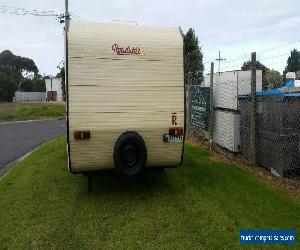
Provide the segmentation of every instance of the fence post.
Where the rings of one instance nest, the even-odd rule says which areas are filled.
[[[212,149],[213,137],[214,123],[213,100],[213,82],[214,68],[214,64],[215,63],[211,62],[210,79],[210,104],[209,127],[209,138],[210,152]]]
[[[186,83],[186,81],[184,82],[185,94],[185,125],[186,129],[185,134],[186,132],[186,138],[189,138],[190,132],[190,126],[191,116],[190,99],[190,91],[189,87]]]
[[[251,107],[250,111],[251,117],[251,158],[252,162],[250,162],[254,165],[256,165],[256,52],[252,52],[251,57]]]

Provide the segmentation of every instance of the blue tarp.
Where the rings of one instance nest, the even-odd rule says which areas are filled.
[[[285,89],[293,88],[295,87],[294,82],[293,80],[289,80],[286,84],[286,85],[280,88],[271,90],[263,91],[257,91],[256,94],[258,96],[276,96],[280,97],[283,102],[283,100],[284,98],[289,97],[299,97],[300,99],[300,92],[298,93],[282,93],[282,90],[287,90]],[[239,99],[243,99],[248,98],[251,96],[249,95],[245,96],[239,96]]]

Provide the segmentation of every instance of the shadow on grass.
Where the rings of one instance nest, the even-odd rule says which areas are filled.
[[[120,175],[113,169],[94,173],[92,177],[92,192],[87,195],[98,197],[109,196],[114,198],[121,197],[129,197],[133,198],[139,196],[148,196],[146,197],[157,196],[171,198],[185,193],[189,190],[197,189],[201,186],[214,186],[221,182],[224,177],[222,174],[216,176],[215,174],[207,169],[208,163],[211,156],[211,152],[204,150],[200,152],[198,148],[187,145],[186,149],[189,151],[189,155],[185,154],[182,165],[175,168],[166,168],[163,173],[159,173],[159,169],[151,168],[146,169],[142,175],[131,178],[127,178]],[[86,196],[88,188],[88,177],[81,177],[85,179],[85,184],[81,190],[83,196]]]
[[[143,195],[147,194],[147,196],[157,193],[157,192],[170,194],[171,193],[176,195],[177,188],[173,185],[169,177],[172,171],[176,171],[176,169],[168,169],[161,173],[157,172],[159,171],[151,170],[145,171],[142,175],[135,177],[131,178],[127,178],[120,175],[114,170],[100,172],[93,174],[92,179],[92,192],[87,195],[92,196],[101,196],[106,195],[120,197],[118,196],[130,197],[134,197]],[[86,177],[85,195],[87,193],[88,187],[88,178]]]

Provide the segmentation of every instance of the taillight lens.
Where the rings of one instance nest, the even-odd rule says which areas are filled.
[[[173,128],[169,128],[169,134],[172,135],[183,135],[183,128],[181,127],[171,127]]]
[[[89,130],[85,130],[83,131],[75,131],[74,133],[74,137],[77,141],[78,140],[90,139],[90,132]]]

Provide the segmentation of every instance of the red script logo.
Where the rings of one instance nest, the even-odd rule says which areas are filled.
[[[142,50],[138,47],[134,47],[130,48],[129,45],[127,48],[119,47],[119,45],[118,44],[114,44],[113,46],[112,44],[112,51],[116,53],[118,55],[142,55],[144,54]]]

